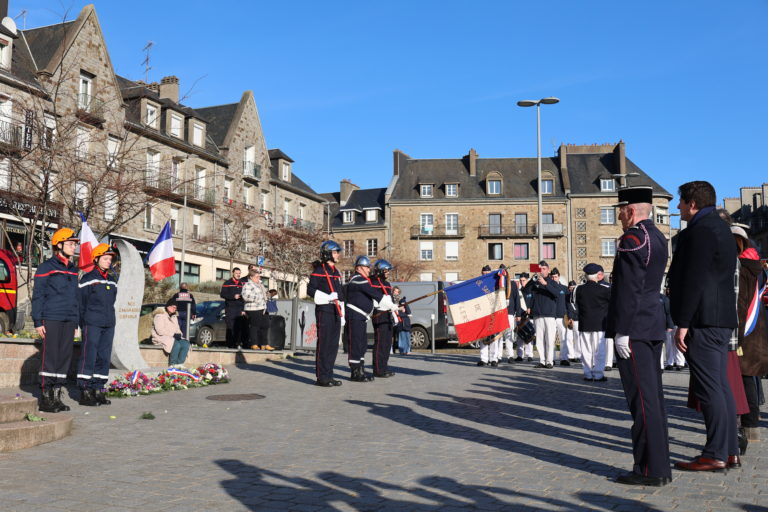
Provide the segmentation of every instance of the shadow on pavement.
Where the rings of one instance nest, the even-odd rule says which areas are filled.
[[[250,510],[339,510],[339,506],[356,510],[391,510],[456,512],[475,509],[529,511],[535,510],[554,511],[585,511],[598,509],[660,511],[644,502],[616,496],[606,496],[593,493],[576,493],[572,501],[495,487],[465,484],[454,479],[436,476],[424,477],[413,483],[400,485],[351,474],[347,475],[333,471],[319,472],[314,479],[287,475],[254,466],[235,459],[217,459],[216,464],[232,474],[233,478],[221,481],[222,488]]]

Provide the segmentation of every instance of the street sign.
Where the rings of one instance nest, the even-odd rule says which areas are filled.
[[[257,261],[257,265],[259,266],[263,266],[264,264],[264,257],[262,256],[258,256]]]

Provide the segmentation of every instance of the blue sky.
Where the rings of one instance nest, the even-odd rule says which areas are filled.
[[[363,188],[387,186],[392,170],[392,149],[399,148],[415,158],[460,158],[473,146],[481,157],[532,157],[536,155],[535,110],[516,107],[516,100],[557,95],[562,103],[542,108],[542,153],[549,157],[560,143],[627,142],[627,155],[673,194],[682,182],[703,178],[715,184],[719,198],[738,195],[738,187],[768,182],[762,160],[768,112],[764,91],[768,78],[767,0],[676,2],[592,2],[450,1],[318,2],[317,1],[94,1],[116,72],[131,79],[143,78],[143,46],[153,40],[151,81],[173,74],[179,76],[187,104],[194,107],[237,102],[245,89],[254,91],[269,148],[279,147],[296,161],[294,171],[320,193],[337,190],[339,180],[346,177]],[[62,0],[10,1],[9,15],[15,16],[27,8],[27,28],[59,22],[68,9],[71,20],[87,2]]]

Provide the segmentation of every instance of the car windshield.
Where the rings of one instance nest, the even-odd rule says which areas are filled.
[[[220,301],[205,301],[207,302],[198,303],[196,306],[196,316],[204,316],[217,309],[221,306],[222,302]]]

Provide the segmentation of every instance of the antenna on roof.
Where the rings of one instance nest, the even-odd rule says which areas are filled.
[[[145,68],[145,82],[148,83],[149,81],[148,76],[149,72],[152,68],[150,65],[150,49],[154,46],[154,42],[148,41],[142,51],[146,52],[146,56],[142,64]]]
[[[20,17],[22,17],[23,23],[22,22],[23,28],[22,30],[26,30],[26,17],[27,19],[28,10],[24,9],[13,19],[15,20],[19,18]]]

